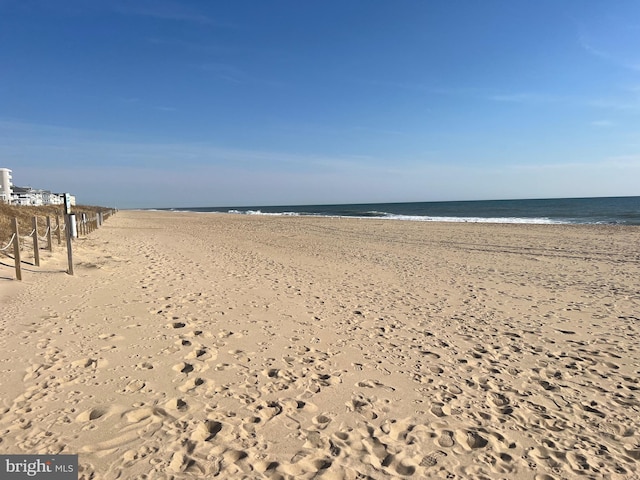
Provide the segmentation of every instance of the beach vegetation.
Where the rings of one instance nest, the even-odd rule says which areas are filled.
[[[64,209],[63,205],[54,205],[34,206],[12,205],[0,203],[0,243],[4,244],[9,241],[13,233],[12,221],[13,217],[18,219],[19,231],[20,235],[25,235],[32,231],[32,220],[34,216],[38,218],[39,232],[41,236],[46,229],[46,216],[52,217],[52,222],[55,226],[55,216],[60,215],[60,222],[63,222]],[[79,205],[72,207],[72,213],[78,215],[84,213],[88,215],[94,215],[98,212],[103,212],[112,209],[98,206]]]

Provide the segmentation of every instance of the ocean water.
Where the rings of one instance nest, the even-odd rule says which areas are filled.
[[[205,207],[170,209],[162,209],[198,212],[212,212],[257,215],[347,217],[366,218],[380,218],[394,220],[462,222],[551,224],[595,224],[640,225],[640,196],[634,197],[611,197],[547,199],[473,201],[350,204],[320,205],[219,207]]]

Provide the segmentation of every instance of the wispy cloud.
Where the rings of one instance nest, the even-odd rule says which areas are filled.
[[[229,83],[240,85],[249,84],[277,88],[281,88],[287,85],[281,81],[262,78],[258,76],[254,76],[248,73],[244,70],[232,64],[213,62],[206,62],[193,66],[206,73],[214,78],[225,81]]]
[[[624,55],[605,50],[601,48],[593,46],[584,36],[580,36],[578,41],[583,50],[591,55],[599,58],[609,63],[619,67],[636,71],[640,71],[640,61],[627,58]]]
[[[595,120],[590,123],[592,126],[602,128],[608,128],[614,126],[614,122],[613,122],[609,120]]]
[[[220,21],[187,6],[183,3],[165,0],[139,0],[135,2],[127,2],[121,1],[109,3],[111,9],[119,14],[148,17],[162,20],[192,23],[220,27],[227,27],[232,26],[226,22]]]
[[[222,63],[213,63],[209,62],[198,65],[198,68],[210,74],[219,79],[238,84],[243,83],[248,83],[250,77],[244,72],[234,65]]]
[[[388,88],[418,92],[429,94],[449,96],[477,96],[482,94],[483,90],[478,88],[470,87],[445,87],[433,85],[425,83],[401,81],[395,81],[355,78],[351,78],[347,80],[356,83]]]
[[[95,14],[113,13],[125,16],[131,16],[146,17],[161,20],[219,26],[226,26],[226,24],[217,20],[208,15],[177,0],[95,0],[91,1],[81,0],[66,0],[62,2],[52,2],[48,0],[22,0],[12,3],[21,4],[26,4],[27,8],[44,9],[75,16],[88,13]]]
[[[539,105],[551,105],[555,104],[570,107],[586,107],[603,110],[622,111],[636,111],[640,110],[640,97],[637,92],[629,88],[619,88],[611,91],[610,95],[597,97],[597,93],[590,97],[584,96],[556,95],[551,94],[530,92],[516,93],[503,93],[486,95],[484,98],[490,101],[534,106]],[[593,126],[612,126],[613,124],[607,120],[597,120],[591,123]]]
[[[461,97],[484,100],[489,100],[495,102],[527,104],[537,104],[569,102],[576,100],[565,96],[539,92],[501,92],[496,89],[492,91],[487,88],[461,87],[441,87],[418,83],[369,80],[365,80],[361,82],[372,85],[407,90],[442,96]]]
[[[625,168],[627,167],[640,168],[640,154],[630,154],[626,155],[621,155],[609,157],[605,160],[606,164],[619,167]]]
[[[0,120],[0,158],[28,160],[31,165],[42,166],[61,164],[74,165],[127,165],[133,162],[141,167],[172,168],[179,163],[184,168],[197,168],[202,165],[220,165],[249,166],[253,169],[268,169],[274,171],[287,171],[293,169],[323,168],[336,169],[346,165],[363,165],[371,162],[371,157],[347,155],[319,155],[266,150],[250,150],[239,148],[224,148],[208,142],[142,142],[137,139],[128,138],[122,134],[37,124],[12,120]]]
[[[128,104],[138,103],[140,100],[140,98],[134,97],[118,97],[117,100]]]
[[[406,132],[398,130],[386,129],[368,127],[360,126],[356,126],[351,129],[357,133],[363,132],[366,133],[371,133],[379,135],[394,136],[399,136],[404,137],[410,135]]]
[[[589,106],[597,108],[609,110],[628,111],[640,111],[640,101],[637,99],[616,99],[612,98],[608,99],[602,98],[604,99],[598,99],[590,100],[587,102]]]
[[[546,172],[550,175],[555,174],[552,172],[567,171],[585,171],[592,170],[606,172],[607,168],[613,167],[628,168],[635,170],[640,169],[640,154],[626,154],[624,155],[616,155],[597,158],[592,161],[562,161],[551,163],[529,163],[515,164],[507,167],[508,169],[533,172]],[[602,178],[607,177],[604,174]]]
[[[530,104],[556,103],[558,102],[567,101],[567,98],[541,93],[524,92],[520,93],[505,93],[488,95],[487,98],[492,101],[513,103]]]
[[[165,47],[165,46],[174,47],[185,49],[207,54],[231,54],[236,52],[237,48],[202,42],[188,41],[179,39],[171,38],[150,37],[145,40],[150,44]]]
[[[640,85],[628,84],[625,86],[619,86],[612,91],[607,97],[603,96],[599,98],[594,98],[590,99],[586,102],[587,106],[602,109],[618,111],[640,111]]]

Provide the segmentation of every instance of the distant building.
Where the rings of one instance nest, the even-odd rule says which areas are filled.
[[[64,199],[65,193],[56,193],[58,194],[53,194],[57,196],[59,200],[59,204],[64,204]],[[76,199],[75,195],[69,195],[70,199],[70,205],[72,206],[76,206]]]
[[[0,168],[0,203],[9,203],[17,205],[39,206],[44,205],[62,205],[64,202],[64,194],[54,193],[48,190],[36,189],[29,187],[19,187],[12,184],[12,170],[5,168]],[[76,205],[76,198],[72,195],[70,198],[72,207]]]
[[[30,187],[20,187],[16,186],[13,188],[12,203],[18,205],[40,206],[43,205],[60,205],[64,203],[64,199],[63,195],[56,194],[46,190],[38,189],[34,189]],[[75,205],[75,197],[72,196],[72,205]]]
[[[49,191],[44,191],[43,196],[43,201],[45,205],[60,205],[64,203],[64,197]]]
[[[12,202],[13,204],[25,206],[37,206],[43,204],[42,193],[30,187],[21,187],[15,186],[13,189]]]
[[[0,202],[5,203],[11,203],[12,199],[13,189],[11,170],[7,168],[0,168]]]

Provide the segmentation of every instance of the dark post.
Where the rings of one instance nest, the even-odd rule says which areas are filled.
[[[51,221],[51,217],[47,215],[47,235],[48,245],[48,249],[51,253],[53,251],[52,246],[52,240]]]
[[[67,252],[68,260],[68,274],[73,275],[74,273],[73,269],[72,248],[72,225],[71,216],[70,194],[66,193],[65,192],[64,197],[65,228],[66,234]]]
[[[58,244],[59,245],[61,244],[61,240],[60,223],[59,214],[56,214],[56,232]]]
[[[15,237],[13,241],[14,247],[14,255],[16,275],[17,280],[22,280],[21,269],[20,249],[19,244],[19,235],[18,222],[17,218],[13,218],[13,229]]]
[[[36,266],[40,266],[39,250],[39,246],[37,226],[37,216],[34,216],[33,219],[32,223],[34,232],[33,233],[34,260],[35,267]]]
[[[72,248],[72,242],[71,219],[71,215],[66,215],[65,217],[66,229],[65,227],[66,235],[67,250],[68,260],[68,274],[74,275],[73,267]]]

